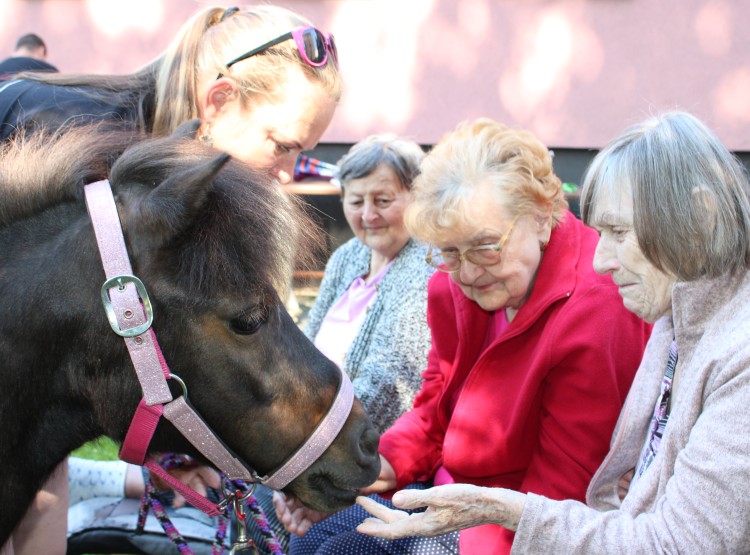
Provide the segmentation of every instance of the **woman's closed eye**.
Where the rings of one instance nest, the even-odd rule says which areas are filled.
[[[273,139],[274,147],[274,152],[276,156],[282,156],[290,153],[296,148],[293,146],[287,145],[277,141]]]
[[[602,229],[597,229],[600,237],[609,236],[613,239],[617,241],[623,241],[627,236],[631,228],[627,227],[613,226],[611,227],[606,227]]]

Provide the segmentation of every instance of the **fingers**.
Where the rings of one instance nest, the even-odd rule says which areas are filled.
[[[389,530],[386,524],[380,520],[372,517],[368,517],[356,527],[357,532],[368,535],[387,539],[391,539],[389,535]]]
[[[365,519],[356,529],[360,533],[387,539],[393,539],[399,537],[398,532],[393,524],[408,516],[404,512],[390,509],[372,499],[367,497],[360,496],[356,498],[356,503],[358,504],[373,516]]]
[[[306,511],[303,507],[301,507],[292,512],[292,519],[294,526],[292,531],[298,536],[304,536],[311,527],[313,523],[308,517]]]
[[[381,480],[377,480],[369,486],[359,490],[360,495],[366,496],[375,493],[383,493],[391,490],[396,487],[396,483],[394,480],[393,482]]]
[[[207,466],[201,466],[197,468],[199,476],[205,485],[205,486],[216,489],[220,488],[221,484],[221,479],[220,475],[214,468]]]
[[[200,495],[206,497],[208,494],[208,488],[219,488],[221,485],[221,479],[219,474],[214,468],[207,466],[194,466],[181,468],[169,471],[172,476]],[[152,473],[151,478],[155,487],[162,490],[172,490],[171,486],[166,482]],[[172,505],[175,509],[185,506],[187,502],[179,492],[175,491],[175,496]]]
[[[323,513],[308,508],[294,496],[285,494],[281,492],[274,492],[272,501],[279,521],[283,524],[286,530],[299,536],[305,535],[312,525],[330,516],[330,513]]]
[[[186,501],[182,495],[175,491],[174,494],[174,498],[172,503],[172,507],[176,509],[183,507],[186,503]]]
[[[622,475],[618,481],[618,496],[620,500],[623,500],[627,494],[631,483],[633,478],[635,469],[631,469]]]
[[[304,508],[294,496],[288,496],[280,492],[274,492],[273,497],[273,504],[278,518],[288,532],[293,533],[298,536],[303,536],[309,529],[312,523],[306,520],[303,512]]]
[[[408,515],[402,511],[390,509],[374,500],[368,497],[360,496],[356,498],[356,502],[369,513],[384,523],[390,523],[402,519]]]
[[[430,494],[431,490],[401,490],[393,495],[392,501],[395,506],[404,509],[415,509],[429,504]]]

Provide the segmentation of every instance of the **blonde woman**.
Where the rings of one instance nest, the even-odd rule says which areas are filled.
[[[331,121],[340,95],[341,87],[333,38],[313,27],[309,21],[290,11],[272,6],[261,6],[243,10],[236,8],[207,8],[194,15],[180,30],[164,53],[135,73],[127,75],[108,75],[24,74],[0,87],[0,139],[38,127],[57,128],[65,124],[98,120],[123,120],[148,133],[168,136],[182,123],[197,118],[201,119],[200,139],[252,165],[271,171],[283,184],[291,180],[294,164],[300,152],[314,147]]]

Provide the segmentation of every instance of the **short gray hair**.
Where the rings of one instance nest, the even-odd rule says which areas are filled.
[[[634,230],[644,256],[658,269],[673,274],[682,282],[746,270],[750,265],[750,194],[747,173],[742,165],[704,124],[692,115],[682,112],[671,112],[649,119],[630,128],[606,147],[594,158],[585,176],[581,198],[582,219],[589,225],[595,211],[598,193],[604,190],[614,190],[628,183],[632,190]]]
[[[419,166],[425,154],[423,149],[416,142],[390,134],[371,135],[356,144],[338,161],[339,170],[337,174],[337,178],[343,190],[349,181],[365,177],[371,174],[380,166],[384,164],[392,170],[405,190],[411,190],[413,181],[419,173]]]

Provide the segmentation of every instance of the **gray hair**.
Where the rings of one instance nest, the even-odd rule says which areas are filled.
[[[629,184],[632,193],[634,228],[639,246],[646,258],[659,270],[671,273],[683,281],[743,271],[750,266],[750,194],[747,173],[742,165],[704,124],[692,115],[682,112],[670,112],[647,120],[628,129],[599,153],[588,168],[584,181],[581,198],[582,219],[589,225],[596,209],[597,196],[604,190],[612,191]]]
[[[339,168],[337,178],[342,188],[351,180],[367,177],[383,164],[389,167],[393,171],[401,185],[407,190],[411,190],[413,181],[419,173],[419,166],[425,154],[423,150],[416,142],[390,134],[381,134],[367,137],[350,148],[347,154],[342,157],[337,164]]]

